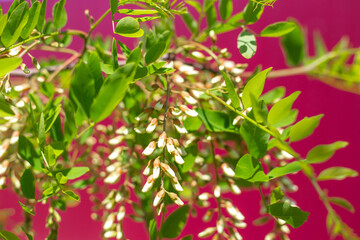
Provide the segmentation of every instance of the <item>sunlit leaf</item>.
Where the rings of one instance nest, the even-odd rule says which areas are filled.
[[[342,180],[348,177],[354,177],[358,176],[358,172],[352,169],[344,167],[331,167],[324,170],[319,174],[317,179],[320,181],[329,180]]]
[[[237,42],[237,47],[244,58],[248,59],[252,58],[255,54],[257,50],[257,45],[255,36],[246,30],[244,30],[238,35]]]
[[[334,154],[336,150],[346,147],[348,144],[347,142],[339,141],[338,141],[331,144],[323,145],[319,145],[311,149],[308,153],[306,158],[309,163],[321,163],[326,161],[331,158]]]

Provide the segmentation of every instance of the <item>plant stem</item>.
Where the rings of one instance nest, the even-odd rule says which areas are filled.
[[[85,40],[87,36],[88,35],[84,32],[79,30],[66,30],[66,31],[50,33],[51,34],[43,34],[32,37],[31,37],[20,42],[9,47],[4,49],[5,50],[0,51],[0,54],[7,52],[11,49],[15,48],[22,45],[35,40],[43,38],[47,38],[60,35],[73,35],[78,36],[84,39]]]
[[[88,126],[81,132],[76,136],[77,140],[79,138],[90,129],[96,124],[92,122],[88,125],[90,126]]]
[[[96,22],[92,25],[85,39],[84,43],[83,52],[82,50],[82,55],[86,52],[87,48],[87,45],[90,37],[95,28],[100,24],[103,20],[111,11],[111,9],[108,9]]]

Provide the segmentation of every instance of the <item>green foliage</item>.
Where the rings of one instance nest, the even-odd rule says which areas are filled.
[[[285,202],[279,202],[277,203],[271,204],[269,207],[269,212],[272,216],[277,217],[283,220],[290,225],[295,228],[299,227],[308,219],[309,213],[301,210],[300,208],[292,206],[289,203]]]
[[[186,205],[184,206],[179,208],[169,215],[164,223],[161,228],[161,233],[163,237],[170,238],[174,238],[178,237],[185,225],[188,218],[189,212],[189,207],[190,206]]]
[[[237,42],[237,46],[241,54],[244,58],[248,59],[252,58],[255,54],[257,49],[257,45],[255,36],[246,30],[244,30],[238,35]]]
[[[24,1],[15,8],[13,12],[9,15],[7,23],[1,35],[1,41],[4,46],[7,47],[15,43],[20,36],[22,32],[23,29],[28,21],[29,15],[28,3]],[[0,76],[2,75],[1,73]]]
[[[19,240],[21,239],[14,234],[8,231],[2,230],[0,232],[0,237],[1,237],[5,240]]]
[[[273,68],[268,68],[258,73],[249,80],[245,86],[243,91],[242,94],[242,100],[245,109],[250,107],[251,105],[251,95],[253,96],[256,101],[259,98],[262,93],[265,84],[265,80],[268,74],[271,70]]]
[[[276,22],[278,23],[274,23],[268,26],[261,31],[260,36],[265,37],[279,37],[287,34],[294,30],[296,28],[296,24],[292,22]]]
[[[297,98],[299,96],[300,92],[296,92],[281,100],[275,104],[274,105],[270,110],[269,112],[268,119],[269,124],[275,124],[279,122],[289,115],[290,114],[293,103]]]
[[[310,118],[306,117],[294,125],[291,129],[289,135],[291,143],[292,142],[301,140],[311,135],[315,129],[319,124],[320,121],[323,116],[322,114],[319,115],[311,117]]]
[[[30,169],[26,169],[22,175],[20,180],[21,188],[23,194],[26,198],[30,199],[34,199],[35,197],[35,190],[34,177],[32,172]]]
[[[336,150],[346,147],[348,144],[347,142],[339,141],[338,141],[331,144],[323,145],[319,145],[311,149],[308,153],[306,157],[307,161],[310,163],[321,163],[326,161],[330,159],[334,154]]]
[[[276,219],[281,219],[294,228],[300,227],[310,214],[293,205],[289,192],[296,188],[288,176],[302,171],[314,186],[329,213],[327,225],[332,235],[341,235],[345,238],[355,235],[331,206],[337,205],[354,213],[354,208],[345,198],[328,196],[317,182],[325,180],[340,180],[358,175],[357,171],[343,167],[332,167],[324,170],[317,176],[317,167],[311,166],[329,160],[337,150],[345,147],[349,143],[340,141],[313,147],[304,159],[292,147],[292,143],[306,138],[314,132],[323,115],[308,117],[296,122],[298,110],[291,109],[300,92],[295,92],[284,98],[286,89],[281,86],[263,94],[266,79],[301,74],[339,79],[348,83],[344,88],[354,91],[360,71],[359,49],[351,49],[344,39],[329,51],[320,36],[315,36],[315,56],[305,56],[307,45],[300,25],[293,20],[269,24],[258,35],[251,29],[274,0],[250,0],[242,10],[235,9],[232,0],[179,1],[175,0],[110,0],[110,8],[96,20],[87,10],[85,14],[89,22],[89,31],[65,29],[67,23],[66,0],[58,0],[52,7],[52,16],[46,16],[47,1],[30,1],[14,0],[7,13],[0,7],[0,101],[1,147],[0,188],[11,186],[20,197],[19,203],[26,216],[26,236],[32,240],[28,226],[38,202],[43,202],[50,210],[45,224],[50,230],[47,239],[55,240],[59,231],[60,216],[58,211],[70,211],[69,206],[80,200],[77,189],[86,189],[105,223],[102,232],[104,238],[126,238],[122,230],[124,221],[130,219],[145,224],[151,239],[170,238],[194,239],[206,237],[239,239],[239,234],[235,226],[244,226],[243,208],[227,198],[229,191],[239,195],[241,188],[259,191],[262,198],[260,223],[276,220],[274,231],[281,238],[287,237]],[[261,71],[260,65],[253,71],[246,70],[248,62],[235,63],[230,60],[232,53],[218,43],[218,34],[233,31],[241,32],[236,41],[241,55],[246,59],[252,58],[258,49],[256,37],[280,37],[287,62],[299,68],[272,71],[271,67]],[[190,213],[196,218],[198,206],[208,208],[203,221],[210,221],[213,213],[217,214],[216,226],[209,223],[204,231],[181,237]],[[101,37],[92,38],[92,33],[111,13],[114,32],[118,36],[105,39]],[[39,50],[63,52],[71,56],[66,60],[38,60],[31,54],[35,48]],[[174,22],[179,14],[192,34],[189,38],[176,35]],[[131,48],[119,41],[118,37],[143,38]],[[82,38],[83,48],[74,50],[71,44],[73,36]],[[0,230],[0,237],[7,239],[19,239],[9,232]],[[29,56],[35,68],[23,64],[23,58]],[[20,66],[23,72],[13,71]],[[176,209],[170,214],[166,214],[169,209]],[[21,82],[13,77],[20,75]],[[188,12],[185,3],[192,9]]]
[[[249,154],[246,154],[239,160],[236,166],[235,173],[236,176],[251,182],[266,182],[269,180],[267,176],[265,174],[262,167],[261,163],[256,159]]]
[[[319,181],[330,180],[342,180],[348,177],[354,177],[358,176],[358,173],[354,170],[349,168],[343,167],[331,167],[326,169],[321,172],[320,173],[317,178]]]
[[[299,65],[303,62],[305,54],[305,50],[304,37],[300,25],[294,21],[289,21],[289,23],[293,22],[296,26],[291,32],[283,36],[281,40],[283,49],[286,55],[286,59],[289,64],[295,66]]]

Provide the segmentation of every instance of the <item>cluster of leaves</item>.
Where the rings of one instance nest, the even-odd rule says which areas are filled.
[[[93,207],[93,218],[104,222],[102,235],[106,238],[124,239],[122,224],[125,216],[146,224],[151,239],[179,238],[190,213],[195,215],[198,207],[208,208],[203,220],[208,221],[216,215],[216,226],[210,226],[203,231],[183,238],[190,239],[194,236],[233,239],[242,239],[238,229],[246,228],[245,215],[222,194],[229,191],[239,195],[242,188],[251,188],[260,192],[263,200],[261,212],[264,216],[257,223],[275,222],[275,228],[266,235],[266,239],[287,238],[290,232],[288,225],[294,228],[300,227],[309,217],[309,213],[300,209],[287,193],[298,189],[287,176],[302,171],[310,179],[328,211],[327,225],[332,236],[341,235],[348,239],[359,239],[336,213],[331,204],[339,205],[354,212],[352,205],[343,198],[328,196],[317,182],[327,180],[339,180],[357,176],[357,172],[349,168],[333,167],[316,174],[312,165],[328,161],[337,150],[345,147],[347,143],[342,141],[316,146],[303,158],[289,145],[311,135],[319,124],[323,115],[306,117],[296,122],[298,111],[292,107],[301,92],[295,92],[285,97],[285,89],[280,87],[263,94],[266,78],[286,75],[285,71],[260,70],[245,72],[247,64],[236,64],[228,59],[230,54],[216,46],[217,34],[243,28],[237,39],[238,51],[247,60],[257,52],[256,37],[281,37],[286,58],[298,73],[335,76],[340,79],[349,79],[359,75],[358,56],[351,67],[346,66],[349,56],[360,52],[342,43],[330,52],[323,50],[313,59],[304,60],[305,48],[300,26],[294,21],[275,22],[256,34],[248,27],[258,21],[266,5],[272,5],[275,1],[250,1],[240,13],[234,13],[232,0],[220,0],[216,9],[214,0],[206,0],[201,4],[195,1],[120,0],[110,0],[110,8],[96,21],[86,12],[90,26],[89,32],[68,29],[62,30],[67,25],[66,0],[59,0],[53,7],[52,21],[45,18],[47,1],[33,1],[15,0],[5,15],[0,8],[0,77],[1,81],[0,108],[1,137],[0,160],[0,188],[11,187],[23,200],[19,202],[26,216],[23,230],[30,240],[33,234],[31,221],[38,203],[49,203],[49,213],[46,224],[50,231],[47,239],[57,239],[61,217],[59,213],[80,200],[77,190],[87,188],[92,195]],[[92,31],[110,14],[117,38],[107,41],[100,38],[91,38]],[[69,59],[61,63],[39,62],[30,52],[36,49],[70,54]],[[191,40],[174,35],[173,17],[180,14],[192,34]],[[68,48],[74,35],[84,40],[84,50],[78,52]],[[143,38],[132,50],[117,39],[122,37]],[[1,229],[0,236],[6,239],[19,239],[15,234]],[[173,203],[183,206],[174,211],[165,219],[164,215]],[[198,12],[198,19],[188,12],[186,3]],[[164,214],[159,230],[155,219],[157,214]],[[210,186],[213,192],[199,192],[202,186]],[[23,61],[26,57],[31,60],[33,67],[29,69]],[[213,44],[208,47],[201,44],[208,37]],[[216,210],[208,206],[212,198],[216,203]],[[218,155],[214,149],[226,150],[224,155]],[[152,28],[147,28],[143,22],[153,22]],[[150,176],[144,181],[141,171]],[[203,17],[208,22],[203,29]],[[135,192],[136,200],[130,195]],[[23,72],[16,72],[19,66]]]

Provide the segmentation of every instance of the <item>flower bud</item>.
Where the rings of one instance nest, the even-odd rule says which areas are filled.
[[[158,157],[154,160],[153,165],[153,178],[156,179],[160,176],[160,157]]]
[[[170,154],[174,153],[175,149],[175,148],[172,138],[168,137],[170,138],[167,138],[167,140],[166,144],[167,150]]]
[[[165,190],[163,189],[161,190],[157,193],[153,202],[153,206],[155,207],[158,206],[163,199],[165,195]]]
[[[154,180],[153,176],[151,174],[147,179],[146,183],[145,184],[142,189],[142,192],[148,192],[153,186],[155,181]]]
[[[146,156],[149,156],[150,155],[155,151],[156,147],[156,143],[155,141],[151,141],[147,147],[145,149],[142,154]]]
[[[173,77],[174,81],[178,83],[183,83],[184,81],[184,79],[178,74],[174,74]]]
[[[233,169],[226,163],[222,163],[221,166],[222,169],[225,175],[229,177],[234,177],[235,175],[235,173]]]
[[[18,46],[9,50],[9,55],[11,56],[15,56],[19,54],[21,52],[22,48],[21,46]]]
[[[217,220],[216,227],[218,233],[221,234],[224,232],[225,223],[224,222],[223,218],[221,218]]]
[[[152,167],[152,160],[148,161],[148,163],[146,167],[143,172],[144,175],[147,176],[151,173]]]
[[[202,62],[206,59],[205,58],[204,54],[198,51],[193,51],[192,53],[191,51],[191,56],[195,59]]]
[[[218,76],[213,77],[210,82],[213,84],[220,82],[222,80],[222,76],[220,75],[216,75]]]
[[[209,32],[209,36],[213,44],[215,44],[217,40],[217,38],[216,34],[214,30],[212,30]]]
[[[147,134],[148,133],[152,133],[156,128],[158,124],[158,122],[157,118],[153,118],[150,123],[146,129]]]
[[[9,161],[7,160],[5,160],[1,162],[0,167],[0,175],[4,173],[5,173],[8,168],[9,165]]]
[[[117,233],[116,231],[106,231],[104,234],[104,238],[111,238],[116,237]]]
[[[113,172],[108,175],[109,176],[105,178],[104,181],[105,183],[112,184],[116,182],[120,179],[122,172],[122,168],[117,169],[119,170]]]
[[[125,136],[120,136],[122,135],[118,136],[117,136],[109,140],[108,143],[111,145],[117,145],[123,141],[124,137]]]
[[[180,107],[181,111],[185,112],[184,113],[190,117],[194,117],[198,116],[198,113],[194,110],[190,109],[185,105],[181,105]]]
[[[205,223],[206,222],[210,221],[213,215],[214,211],[213,209],[209,209],[204,215],[202,219]]]
[[[181,115],[183,112],[178,108],[170,107],[169,109],[171,114],[174,116],[176,116],[176,117]]]
[[[171,179],[176,178],[176,174],[175,173],[169,165],[165,163],[160,163],[161,170],[165,172],[165,174],[171,178]]]
[[[172,179],[171,178],[171,183],[175,190],[179,192],[183,191],[183,189],[177,178],[176,177]]]
[[[241,190],[237,184],[231,179],[228,179],[228,183],[230,187],[230,188],[233,193],[239,195],[237,194],[241,194]]]
[[[221,194],[221,189],[219,185],[216,185],[214,189],[214,194],[215,198],[220,198]]]
[[[178,150],[175,149],[174,154],[175,162],[181,165],[184,164],[184,161],[180,154]]]
[[[188,132],[184,126],[182,125],[180,121],[176,119],[175,121],[174,119],[174,123],[175,129],[179,132],[177,133],[184,134],[188,133]]]
[[[5,176],[1,176],[3,177],[0,177],[0,189],[5,185],[6,181],[6,177]]]
[[[183,201],[180,199],[176,193],[168,192],[168,196],[172,199],[174,203],[180,206],[184,205]]]
[[[158,143],[158,148],[160,148],[160,149],[164,148],[166,144],[167,136],[166,132],[165,131],[159,136]]]
[[[116,239],[122,239],[123,238],[123,234],[121,226],[121,224],[117,224],[116,228],[117,236],[116,234]]]
[[[205,238],[211,236],[214,232],[215,234],[216,228],[214,227],[209,227],[207,228],[198,234],[198,237],[201,238]]]
[[[120,206],[117,216],[117,221],[120,222],[124,219],[126,211],[125,210],[125,206],[121,205],[123,206]]]
[[[106,230],[110,229],[113,225],[115,218],[115,213],[110,213],[107,217],[103,227],[104,230]]]
[[[108,158],[109,160],[113,160],[119,157],[120,154],[122,150],[122,147],[118,147],[116,148],[115,148],[111,154],[110,154]]]

